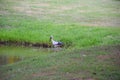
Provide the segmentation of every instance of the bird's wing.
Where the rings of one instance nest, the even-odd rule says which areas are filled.
[[[59,43],[57,41],[53,41],[53,45],[57,45]]]

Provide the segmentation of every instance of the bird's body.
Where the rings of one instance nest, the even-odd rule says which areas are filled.
[[[62,44],[64,43],[53,40],[53,36],[50,36],[50,40],[51,40],[53,46],[56,47],[60,47],[64,45]]]

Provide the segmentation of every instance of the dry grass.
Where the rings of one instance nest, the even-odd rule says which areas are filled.
[[[9,1],[5,0],[4,3],[9,4],[7,5],[3,5],[3,7],[1,3],[2,10],[0,12],[2,15],[15,14],[24,15],[34,17],[41,20],[47,20],[58,23],[79,23],[83,25],[92,26],[111,26],[115,27],[115,26],[119,27],[120,25],[120,20],[119,18],[120,10],[118,6],[120,5],[120,3],[119,1],[107,0],[103,0],[99,1],[99,0],[96,1],[92,0],[91,1],[85,0],[86,1],[79,0],[81,1],[76,0],[72,2],[68,3],[67,3],[67,0],[66,1],[66,2],[60,1],[41,1],[43,0],[37,1],[38,0],[32,1],[27,0],[23,1],[15,1],[13,0]],[[8,9],[4,9],[4,7],[8,8]],[[12,9],[12,14],[10,11],[9,13],[9,9],[11,12]]]

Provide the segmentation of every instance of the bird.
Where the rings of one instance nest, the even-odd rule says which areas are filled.
[[[53,36],[51,34],[50,39],[51,43],[52,42],[53,47],[62,47],[64,45],[62,44],[64,43],[53,40]]]

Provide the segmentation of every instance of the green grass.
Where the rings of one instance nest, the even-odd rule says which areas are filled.
[[[118,51],[119,51],[119,46],[100,46],[102,47],[97,47],[89,49],[81,50],[76,50],[68,52],[64,51],[58,52],[51,52],[51,54],[42,54],[35,57],[32,57],[16,63],[14,64],[12,64],[1,66],[0,71],[2,72],[1,77],[2,80],[21,80],[19,79],[26,80],[26,79],[33,80],[52,80],[62,80],[81,79],[88,79],[107,80],[118,80],[120,79],[119,74],[120,76],[119,69],[119,64],[116,63],[119,62],[119,58],[117,53],[113,53],[111,52]],[[20,50],[20,52],[26,53],[27,50],[29,50],[28,54],[31,54],[31,52],[35,53],[33,54],[37,54],[40,52],[35,51],[30,51],[33,49],[28,49],[24,50]],[[10,54],[11,51],[12,50],[8,50]],[[40,50],[38,49],[37,49],[35,50]],[[3,51],[5,51],[4,49]],[[6,75],[7,73],[7,77]],[[13,49],[14,51],[14,48]]]
[[[60,24],[56,24],[52,22],[42,22],[38,20],[26,18],[23,18],[20,16],[13,17],[15,16],[8,17],[2,16],[1,19],[0,39],[2,41],[13,41],[26,42],[30,42],[34,43],[38,42],[39,43],[44,43],[49,44],[49,36],[52,35],[54,36],[55,40],[61,41],[65,44],[67,45],[71,45],[73,47],[80,47],[91,46],[98,45],[115,44],[119,44],[120,42],[119,38],[120,34],[119,32],[120,28],[106,27],[99,27],[82,26],[79,24]]]
[[[55,39],[56,40],[61,41],[65,44],[67,45],[71,45],[73,47],[81,47],[88,46],[101,45],[112,44],[116,44],[120,43],[119,37],[120,35],[119,30],[120,30],[119,28],[107,27],[94,27],[82,26],[79,24],[55,24],[51,22],[41,22],[37,20],[34,19],[30,20],[25,19],[21,19],[21,17],[18,17],[15,19],[11,17],[6,18],[4,17],[5,20],[0,21],[2,22],[0,32],[0,40],[3,41],[9,41],[30,42],[35,43],[33,42],[44,43],[49,44],[49,39],[50,35],[53,35]]]
[[[13,56],[26,57],[30,57],[17,63],[0,66],[0,80],[120,80],[119,58],[119,46],[111,46],[114,45],[120,45],[120,22],[119,24],[120,16],[120,12],[119,7],[120,3],[119,0],[75,0],[28,0],[23,1],[17,0],[0,0],[0,41],[15,41],[20,42],[43,43],[50,44],[49,39],[50,35],[53,35],[55,40],[63,42],[65,44],[65,48],[62,48],[62,50],[56,52],[56,49],[51,48],[45,49],[30,47],[24,48],[26,47],[22,47],[0,46],[0,55]],[[109,46],[106,49],[105,45]],[[101,47],[96,47],[97,46],[103,46]]]
[[[12,41],[25,42],[40,43],[44,43],[49,44],[49,35],[53,35],[55,39],[56,40],[64,42],[64,44],[68,46],[69,45],[73,47],[80,47],[78,48],[97,45],[116,44],[120,43],[119,36],[120,36],[119,29],[120,31],[119,24],[119,13],[118,6],[120,3],[117,1],[111,1],[113,0],[107,1],[98,1],[100,0],[95,1],[91,1],[85,0],[86,1],[80,0],[82,1],[77,0],[71,1],[67,0],[61,1],[52,0],[48,1],[48,0],[43,1],[43,0],[38,1],[38,0],[32,1],[34,0],[28,0],[24,2],[11,0],[12,1],[5,0],[1,0],[0,7],[1,5],[0,24],[0,41]],[[116,27],[118,28],[113,28]]]

